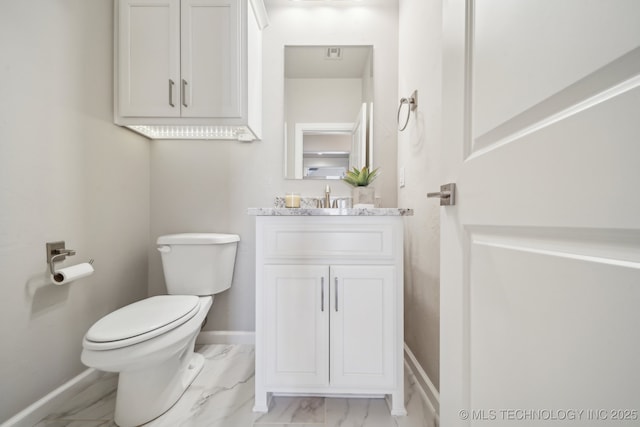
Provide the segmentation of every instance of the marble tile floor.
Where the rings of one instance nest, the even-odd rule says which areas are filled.
[[[437,427],[437,422],[434,415],[418,390],[415,379],[410,372],[405,372],[406,402],[408,417],[391,417],[385,399],[301,397],[273,397],[269,413],[259,414],[252,412],[254,392],[254,347],[249,345],[206,345],[197,350],[207,358],[203,370],[191,386],[174,406],[160,417],[146,424],[145,427],[345,427]],[[111,427],[116,426],[113,420],[117,379],[115,374],[103,373],[99,379],[38,423],[33,427]]]

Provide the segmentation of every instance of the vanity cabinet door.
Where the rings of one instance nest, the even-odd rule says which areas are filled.
[[[341,387],[389,387],[395,384],[395,369],[396,360],[395,331],[397,327],[395,280],[395,268],[391,266],[368,266],[331,266],[330,330],[331,366],[330,377],[332,386]]]
[[[264,305],[266,325],[264,329],[265,333],[266,384],[278,386],[327,386],[329,379],[328,371],[329,363],[329,267],[314,265],[265,265],[264,270],[264,282],[265,290]]]
[[[180,81],[180,0],[118,0],[118,82],[118,97],[119,111],[122,116],[155,117],[180,117],[179,85]]]

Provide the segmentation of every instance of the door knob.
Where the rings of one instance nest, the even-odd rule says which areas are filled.
[[[448,183],[440,186],[440,192],[428,193],[427,196],[429,198],[440,198],[440,206],[448,206],[455,205],[455,197],[456,183]]]

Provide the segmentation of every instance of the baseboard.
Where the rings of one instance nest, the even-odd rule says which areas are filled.
[[[202,345],[221,344],[248,344],[255,345],[255,332],[251,331],[201,331],[197,337],[196,344]]]
[[[426,400],[437,417],[439,417],[439,393],[438,391],[406,343],[404,344],[405,362],[416,378],[418,385]]]
[[[31,427],[35,425],[45,417],[51,413],[64,402],[68,400],[79,393],[99,378],[101,374],[100,372],[90,368],[70,380],[29,406],[0,425],[0,427]]]

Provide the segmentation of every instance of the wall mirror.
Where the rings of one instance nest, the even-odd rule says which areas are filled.
[[[372,165],[373,123],[373,46],[327,46],[285,46],[285,61],[284,92],[285,177],[291,179],[341,179],[348,169]]]

